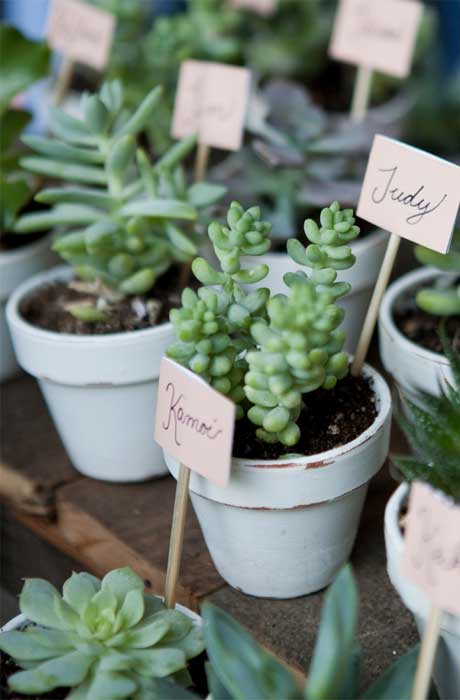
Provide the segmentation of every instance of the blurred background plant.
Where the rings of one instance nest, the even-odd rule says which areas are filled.
[[[418,261],[422,264],[436,267],[442,274],[432,287],[422,289],[417,292],[416,301],[417,305],[423,310],[434,315],[445,316],[460,314],[460,228],[457,228],[454,232],[450,250],[445,255],[419,245],[415,247],[415,253]]]

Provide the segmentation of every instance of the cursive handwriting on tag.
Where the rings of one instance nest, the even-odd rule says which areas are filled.
[[[186,466],[221,486],[225,486],[228,481],[230,473],[235,415],[235,406],[233,402],[216,391],[198,376],[167,358],[162,359],[160,372],[155,429],[155,440],[165,449]]]
[[[448,250],[460,202],[460,167],[402,143],[378,134],[374,139],[361,192],[357,213],[359,217],[411,241],[415,242],[442,253]]]
[[[404,573],[427,594],[434,605],[453,614],[460,615],[460,506],[453,503],[440,492],[434,490],[427,484],[415,482],[411,487],[402,565]]]
[[[93,67],[98,70],[102,70],[107,63],[112,43],[115,24],[114,15],[79,0],[53,0],[48,17],[46,33],[49,43],[52,48],[73,60]]]
[[[333,58],[347,63],[366,66],[397,77],[404,78],[409,74],[411,66],[418,26],[422,15],[422,4],[414,0],[341,0],[335,21],[329,52]]]
[[[241,146],[244,123],[249,96],[250,82],[250,73],[247,69],[210,62],[189,60],[182,63],[180,72],[171,133],[176,138],[183,138],[197,133],[200,142],[213,147],[229,150],[238,150]]]

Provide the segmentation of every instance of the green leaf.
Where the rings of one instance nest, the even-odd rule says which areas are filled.
[[[56,612],[55,607],[56,600],[60,597],[58,592],[55,587],[48,582],[42,579],[26,579],[19,598],[20,609],[23,615],[36,624],[61,630],[66,630],[66,625],[62,623]]]
[[[196,220],[197,214],[195,208],[186,203],[179,200],[169,199],[158,199],[157,201],[147,200],[141,200],[129,203],[123,206],[120,211],[121,216],[145,216],[145,217],[162,219],[163,218],[170,219]]]
[[[157,648],[153,649],[140,649],[130,654],[134,661],[137,672],[143,675],[160,678],[167,677],[176,672],[186,667],[186,661],[185,654],[178,649],[164,649]]]
[[[26,38],[15,28],[2,23],[0,27],[0,43],[2,55],[2,79],[0,85],[0,114],[6,109],[13,97],[27,88],[39,79],[46,77],[49,71],[50,51],[44,42],[34,42]]]
[[[132,697],[135,692],[137,685],[134,680],[121,673],[96,670],[93,681],[92,681],[87,694],[88,700],[122,700]]]
[[[5,653],[17,660],[24,661],[32,661],[45,660],[53,657],[62,655],[64,648],[60,647],[53,649],[37,641],[25,631],[8,631],[0,634],[0,649]]]
[[[355,642],[358,614],[358,594],[350,566],[346,565],[341,571],[326,593],[325,600],[322,611],[320,627],[308,676],[306,688],[306,697],[310,700],[327,700],[340,697],[344,682],[347,680],[347,672],[355,652]]]
[[[16,673],[9,678],[9,684],[12,691],[28,694],[44,693],[60,686],[71,687],[83,682],[93,662],[92,658],[76,651],[51,660],[50,660],[31,670]]]
[[[419,645],[417,645],[399,659],[378,678],[367,690],[363,696],[363,700],[404,700],[410,700],[412,696],[412,692],[419,651]]]
[[[269,271],[269,266],[265,264],[261,264],[249,269],[245,270],[241,270],[234,274],[232,276],[235,281],[241,284],[251,284],[256,283],[261,281],[268,275]]]
[[[196,278],[204,285],[209,285],[224,284],[226,280],[225,274],[217,271],[205,260],[202,258],[196,258],[192,264],[192,271]]]
[[[210,184],[208,183],[202,182],[193,184],[188,190],[187,197],[188,201],[196,208],[201,208],[209,206],[216,203],[225,195],[227,188],[223,186]]]
[[[210,694],[214,700],[233,700],[233,697],[220,680],[218,676],[210,663],[206,663],[205,665],[207,681]]]
[[[16,217],[20,211],[31,198],[32,193],[26,179],[17,179],[5,180],[0,174],[0,209],[3,219],[3,227],[5,231],[9,231],[13,229]]]
[[[197,248],[194,242],[183,232],[176,226],[168,223],[166,226],[166,233],[169,240],[172,245],[173,246],[190,258],[197,254]]]
[[[106,321],[110,318],[110,314],[102,309],[98,309],[93,303],[76,303],[74,304],[69,304],[67,307],[68,312],[75,318],[81,321],[90,323],[97,322],[102,322]]]
[[[57,203],[69,203],[86,204],[98,207],[108,208],[113,206],[114,201],[105,191],[96,188],[74,187],[61,187],[59,188],[49,188],[42,190],[35,196],[35,200],[39,202],[52,204]]]
[[[132,295],[140,295],[144,294],[152,288],[156,280],[157,275],[154,269],[150,268],[146,268],[138,271],[123,281],[120,285],[119,289],[123,294]]]
[[[82,145],[93,146],[97,145],[98,141],[96,137],[90,133],[84,122],[70,115],[63,110],[57,107],[49,107],[49,117],[51,129],[54,134],[60,138],[73,144]]]
[[[137,589],[129,591],[126,595],[121,609],[118,614],[122,622],[122,627],[132,628],[141,620],[144,614],[144,599],[143,590]]]
[[[0,152],[3,158],[4,153],[14,145],[22,132],[29,122],[31,118],[31,114],[26,111],[18,109],[7,109],[5,113],[0,118]],[[2,168],[4,174],[4,169]]]
[[[142,591],[144,591],[144,582],[129,566],[111,571],[103,578],[101,586],[103,590],[108,590],[114,594],[119,604],[121,604],[129,591],[135,589]]]
[[[192,135],[176,143],[172,146],[169,149],[157,162],[155,166],[155,170],[159,170],[166,169],[170,170],[176,167],[193,149],[197,143],[197,139],[196,135]]]
[[[128,645],[133,648],[147,648],[158,644],[163,639],[170,629],[171,625],[166,616],[155,619],[155,615],[153,620],[143,620],[123,636],[119,636],[122,644],[124,639]],[[118,640],[114,639],[115,646],[118,646]]]
[[[62,162],[57,160],[53,160],[40,157],[29,156],[21,159],[20,163],[22,167],[33,172],[53,178],[58,178],[70,181],[92,184],[106,185],[106,175],[103,169],[91,166],[82,165]]]
[[[86,224],[90,224],[99,219],[101,215],[99,211],[88,207],[77,205],[59,205],[49,211],[33,214],[26,214],[20,217],[16,223],[14,230],[19,233],[26,233],[49,229],[61,225]]]
[[[81,148],[62,143],[53,139],[32,135],[25,135],[22,140],[25,144],[35,151],[54,160],[76,162],[91,164],[102,164],[104,161],[104,155],[98,151],[86,148]]]
[[[200,700],[200,696],[199,696],[187,689],[169,680],[163,679],[156,680],[157,694],[155,695],[151,693],[145,696],[145,700]],[[213,696],[213,700],[226,700],[218,696]],[[143,696],[140,700],[144,700]]]
[[[152,116],[158,103],[160,102],[162,96],[163,90],[161,86],[156,86],[144,99],[138,108],[126,123],[122,127],[118,133],[117,136],[133,135],[137,134],[146,127]]]
[[[304,246],[296,239],[291,239],[287,241],[287,249],[288,255],[292,258],[294,262],[303,266],[309,266],[309,263]]]

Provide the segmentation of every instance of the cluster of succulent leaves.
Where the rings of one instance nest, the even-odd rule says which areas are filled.
[[[266,201],[267,213],[279,239],[295,235],[299,222],[314,210],[323,208],[331,201],[338,200],[345,204],[352,204],[358,200],[373,135],[377,132],[398,138],[402,118],[408,111],[410,100],[406,95],[399,95],[383,106],[370,109],[367,120],[361,124],[355,124],[350,121],[348,113],[331,113],[315,104],[312,95],[304,86],[288,80],[274,79],[261,88],[254,90],[251,96],[246,125],[251,141],[237,154],[232,154],[211,170],[212,181],[225,183],[228,188],[228,197],[240,201],[245,207],[252,201]]]
[[[425,311],[436,315],[445,316],[460,314],[460,228],[457,228],[454,233],[450,250],[445,255],[419,245],[415,246],[415,254],[420,263],[433,266],[441,271],[450,274],[440,278],[435,286],[418,290],[416,297],[417,305]],[[453,283],[449,275],[453,275],[457,280]]]
[[[209,659],[206,669],[210,694],[216,700],[305,700],[330,700],[334,698],[342,698],[368,700],[410,700],[419,650],[415,646],[389,667],[367,688],[363,689],[360,676],[362,653],[357,640],[359,596],[350,565],[343,567],[326,593],[321,616],[319,631],[305,685],[301,687],[290,671],[271,655],[266,652],[231,616],[207,602],[203,605],[202,612],[206,650]],[[172,685],[165,687],[164,700],[197,700],[197,696],[189,690],[180,692]]]
[[[23,215],[14,228],[20,233],[57,227],[59,234],[53,247],[74,269],[78,278],[85,280],[99,280],[120,295],[144,294],[153,287],[157,278],[175,262],[189,262],[197,252],[196,222],[199,210],[215,202],[226,191],[221,186],[202,183],[188,186],[181,162],[194,148],[195,138],[191,137],[175,144],[156,162],[152,162],[145,149],[139,146],[137,136],[154,117],[156,108],[162,97],[162,87],[154,87],[132,114],[123,108],[123,95],[121,84],[115,80],[104,84],[98,94],[82,96],[81,118],[74,117],[59,108],[50,108],[50,126],[56,138],[29,136],[23,140],[39,154],[21,159],[24,168],[49,178],[62,180],[71,185],[46,188],[36,196],[38,201],[54,205],[48,212]]]
[[[296,423],[302,404],[302,395],[320,387],[330,389],[348,373],[348,357],[342,350],[346,334],[338,328],[345,312],[335,303],[351,289],[348,283],[337,281],[337,271],[351,267],[355,260],[348,243],[360,234],[351,209],[342,210],[336,201],[321,212],[321,227],[312,220],[305,221],[305,231],[309,244],[305,247],[295,239],[288,241],[288,253],[295,263],[310,269],[309,274],[301,270],[284,276],[289,293],[271,296],[268,289],[260,288],[248,293],[242,286],[261,282],[269,272],[265,263],[243,269],[241,255],[248,259],[268,252],[270,225],[263,221],[258,206],[246,210],[234,201],[227,214],[227,227],[213,221],[209,228],[209,235],[222,270],[217,270],[200,257],[191,264],[194,274],[203,285],[197,292],[187,289],[182,294],[182,308],[170,313],[178,341],[168,349],[168,355],[202,377],[220,392],[229,396],[237,406],[237,419],[245,414],[257,428],[256,433],[261,440],[292,446],[298,442],[301,433]]]
[[[187,661],[203,652],[204,642],[201,630],[189,617],[179,611],[166,609],[160,598],[144,593],[144,582],[129,567],[110,571],[101,581],[88,573],[75,573],[64,583],[62,595],[47,581],[40,579],[27,579],[20,596],[20,610],[30,623],[24,629],[5,632],[0,635],[0,649],[12,657],[21,670],[10,676],[8,682],[12,691],[29,695],[40,695],[59,687],[69,688],[68,700],[105,700],[109,699],[152,700],[163,698],[164,678],[173,677],[179,684],[190,685]]]
[[[29,122],[31,115],[27,111],[10,106],[13,98],[25,90],[32,84],[48,74],[50,54],[45,44],[31,41],[22,35],[16,28],[0,23],[0,44],[2,52],[2,80],[0,86],[0,232],[8,232],[12,230],[17,214],[32,198],[32,184],[29,176],[20,169],[18,161],[20,157],[19,137]]]
[[[393,458],[395,463],[406,481],[422,480],[456,500],[460,500],[460,353],[453,351],[443,325],[440,332],[445,354],[449,361],[453,377],[453,383],[445,381],[438,396],[420,392],[415,402],[405,398],[404,401],[409,410],[409,415],[400,410],[396,416],[416,456],[401,456]]]

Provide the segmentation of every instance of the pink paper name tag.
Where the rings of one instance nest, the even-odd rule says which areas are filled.
[[[417,482],[412,484],[409,503],[402,568],[405,574],[426,593],[435,606],[456,615],[460,615],[460,507],[426,484]]]
[[[357,212],[358,216],[374,224],[411,241],[425,246],[433,250],[443,253],[448,251],[460,202],[460,167],[427,153],[402,143],[378,134],[374,139],[360,196]]]
[[[86,64],[98,70],[102,70],[107,63],[112,43],[115,24],[114,15],[79,0],[53,0],[48,18],[46,34],[51,47],[74,61]]]
[[[215,390],[195,374],[167,358],[163,358],[161,363],[154,439],[166,450],[187,467],[222,487],[228,483],[230,475],[235,414],[235,406],[233,402]]]
[[[262,16],[270,16],[276,12],[278,5],[278,0],[228,0],[228,4],[235,9],[243,9],[252,11]]]
[[[329,53],[335,59],[348,63],[365,66],[398,77],[403,78],[409,75],[418,27],[422,13],[422,4],[413,0],[341,0],[336,17]]]
[[[201,143],[214,147],[230,150],[237,150],[241,147],[243,130],[250,88],[250,73],[247,69],[210,62],[188,60],[181,65],[171,133],[174,138],[183,138],[196,133]]]

